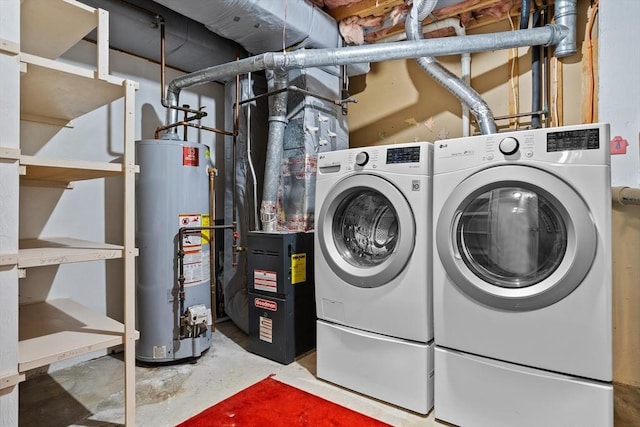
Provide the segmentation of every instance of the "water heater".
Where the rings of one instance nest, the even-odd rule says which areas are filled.
[[[137,326],[141,336],[136,345],[136,358],[140,361],[149,363],[168,362],[199,356],[211,346],[211,275],[209,238],[214,234],[210,231],[197,228],[209,226],[208,152],[205,145],[182,141],[153,139],[136,141],[136,158],[140,171],[136,178],[136,242],[138,249],[136,286]]]

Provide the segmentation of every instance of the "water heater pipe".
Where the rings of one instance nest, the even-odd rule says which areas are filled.
[[[215,327],[217,307],[217,299],[216,295],[217,289],[217,281],[215,265],[216,254],[215,237],[215,231],[209,234],[210,260],[209,258],[210,268],[211,300],[212,320],[211,333],[215,332]],[[217,169],[212,167],[208,167],[209,185],[209,225],[215,225],[215,177],[217,174]]]
[[[640,205],[640,188],[632,188],[624,186],[619,187],[612,187],[612,201],[621,205]]]
[[[184,284],[186,280],[184,273],[184,257],[185,255],[183,239],[184,241],[184,235],[189,234],[201,233],[202,231],[209,230],[213,236],[216,229],[232,229],[235,233],[236,227],[236,223],[229,225],[190,227],[181,227],[178,231],[178,243],[179,247],[177,255],[178,255],[178,295],[179,303],[180,325],[180,330],[179,339],[182,339],[186,337],[183,333],[183,327],[186,323],[185,310],[184,304],[185,298],[185,289]],[[211,249],[211,242],[210,244],[210,251]]]

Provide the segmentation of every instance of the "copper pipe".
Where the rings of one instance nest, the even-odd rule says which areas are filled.
[[[158,17],[160,25],[161,41],[160,61],[161,71],[161,96],[160,98],[163,106],[165,106],[165,81],[166,83],[165,69],[165,22],[163,17],[160,16]]]
[[[237,193],[236,184],[236,154],[237,156],[236,150],[237,136],[239,129],[239,110],[238,106],[239,92],[240,78],[239,74],[236,75],[235,96],[235,102],[233,107],[234,121],[233,125],[234,133],[233,131],[232,150],[232,171],[233,175],[232,186],[232,221],[235,222],[236,220],[236,191]],[[237,55],[236,60],[240,59]]]
[[[215,332],[215,325],[217,313],[217,281],[215,263],[216,255],[215,232],[214,229],[209,237],[210,253],[210,259],[211,291],[212,323],[211,332]],[[209,225],[215,225],[215,176],[217,172],[215,168],[208,167],[209,183]]]
[[[185,112],[185,117],[183,121],[176,124],[176,126],[169,125],[162,127],[158,127],[155,132],[154,138],[158,139],[160,131],[171,129],[178,126],[183,122],[192,120],[199,119],[208,115],[201,110],[203,109],[192,109],[187,105],[180,107],[175,105],[171,105],[165,100],[166,71],[165,24],[164,18],[159,13],[156,17],[159,23],[161,36],[160,48],[161,88],[161,96],[160,98],[162,106],[169,109],[173,109]],[[187,113],[193,113],[196,117],[187,118]],[[186,140],[186,124],[184,131],[185,136],[184,140]],[[210,130],[203,127],[201,129]]]

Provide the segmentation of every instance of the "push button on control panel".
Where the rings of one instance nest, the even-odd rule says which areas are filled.
[[[358,166],[362,166],[366,165],[369,160],[369,156],[368,153],[363,151],[364,152],[360,152],[356,155],[355,162]]]
[[[507,137],[500,141],[499,146],[499,151],[505,155],[510,155],[514,154],[518,151],[519,147],[519,143],[517,139],[512,137]]]

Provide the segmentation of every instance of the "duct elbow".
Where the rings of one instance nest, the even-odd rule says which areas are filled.
[[[577,4],[577,0],[558,0],[555,4],[555,32],[556,38],[560,39],[556,43],[555,56],[561,58],[571,56],[577,52],[576,34]]]
[[[480,130],[483,135],[493,134],[497,133],[497,126],[492,112],[485,103],[477,103],[476,105],[472,105],[471,108],[474,114],[477,119]]]

